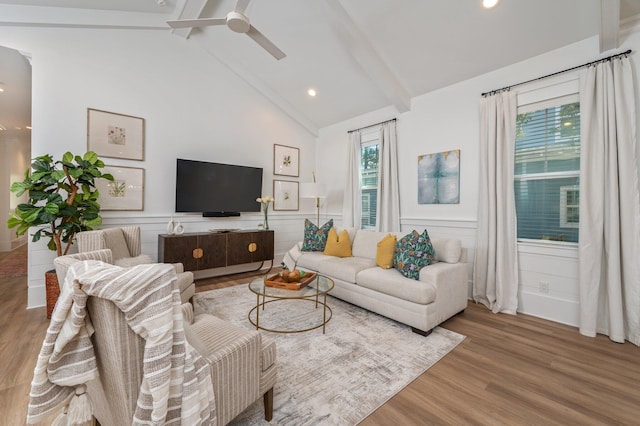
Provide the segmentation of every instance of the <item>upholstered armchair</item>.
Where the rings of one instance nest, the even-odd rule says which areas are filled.
[[[254,330],[245,329],[208,314],[194,315],[192,305],[186,302],[182,307],[185,336],[190,345],[204,357],[209,363],[216,407],[217,426],[225,425],[262,396],[265,407],[265,420],[271,420],[273,407],[273,388],[276,381],[275,343]],[[132,331],[127,323],[124,315],[115,304],[105,299],[90,296],[87,301],[87,309],[95,332],[91,338],[96,356],[99,373],[99,378],[88,383],[87,392],[92,403],[94,417],[103,425],[120,425],[131,424],[143,375],[144,340]],[[111,250],[106,249],[58,257],[54,261],[58,279],[63,283],[69,267],[74,263],[83,260],[98,260],[108,263],[113,263]]]
[[[151,257],[141,254],[141,248],[140,227],[136,226],[127,226],[129,227],[111,228],[81,232],[76,235],[76,242],[80,253],[88,252],[97,250],[110,249],[112,253],[113,263],[117,266],[126,267],[141,264],[156,263]],[[191,299],[195,293],[195,287],[193,273],[189,271],[185,272],[182,263],[172,264],[176,270],[181,296],[181,300],[185,303]]]

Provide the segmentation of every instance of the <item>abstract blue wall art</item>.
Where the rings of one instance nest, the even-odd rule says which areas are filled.
[[[453,150],[438,153],[423,155],[418,157],[418,204],[460,204],[460,194],[459,178],[460,174],[460,150]]]

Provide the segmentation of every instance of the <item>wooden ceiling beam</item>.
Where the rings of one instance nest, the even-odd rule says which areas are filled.
[[[399,112],[405,112],[410,110],[411,100],[409,93],[400,80],[393,72],[362,31],[349,15],[342,5],[339,0],[325,0],[333,14],[334,22],[339,35],[352,58],[358,63],[362,70],[380,90],[390,103],[394,105]]]
[[[600,53],[619,48],[620,13],[620,0],[601,0],[600,4],[601,6],[600,22],[599,41]]]

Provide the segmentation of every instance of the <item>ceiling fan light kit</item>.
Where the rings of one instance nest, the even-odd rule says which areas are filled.
[[[192,19],[169,21],[166,23],[172,28],[189,28],[211,26],[225,25],[231,30],[237,33],[245,34],[251,38],[276,59],[279,60],[287,55],[260,32],[251,24],[249,19],[244,13],[249,3],[249,0],[238,0],[235,10],[228,13],[225,18],[214,18]]]
[[[234,11],[227,13],[226,20],[226,25],[233,31],[239,33],[247,33],[251,26],[249,19],[243,14],[239,12]]]

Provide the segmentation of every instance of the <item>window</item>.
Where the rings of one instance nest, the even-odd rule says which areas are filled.
[[[516,126],[515,164],[514,179],[518,234],[518,239],[528,239],[578,242],[579,206],[580,134],[580,108],[577,94],[519,107]]]
[[[362,221],[361,225],[363,229],[371,229],[376,227],[378,180],[379,150],[379,134],[377,131],[366,135],[362,134],[361,151],[361,165],[360,174],[362,207]]]

